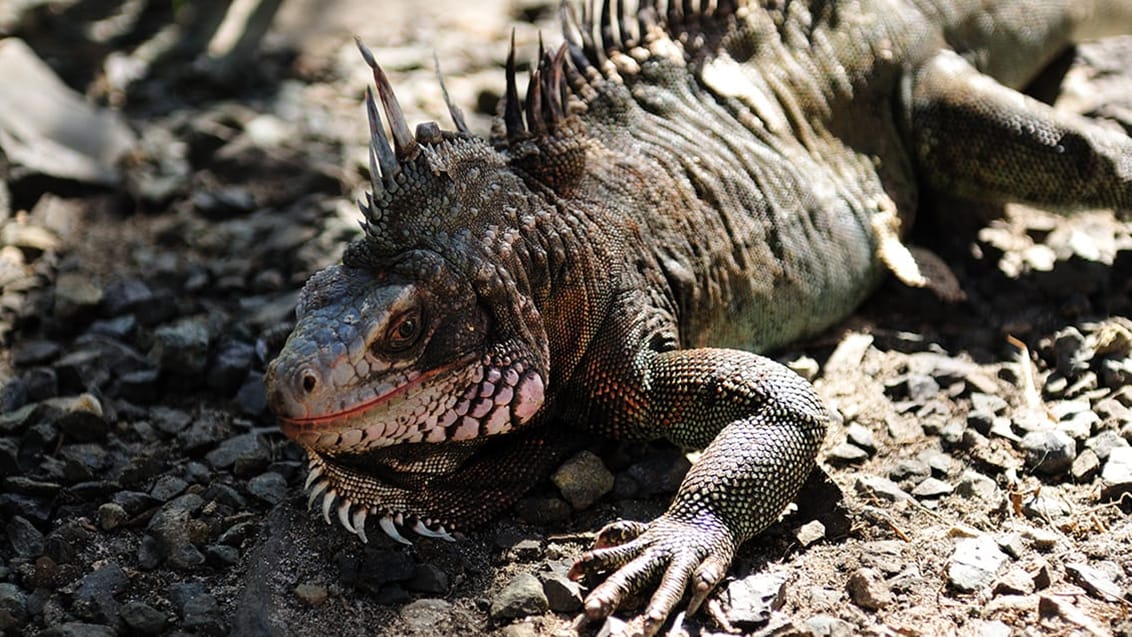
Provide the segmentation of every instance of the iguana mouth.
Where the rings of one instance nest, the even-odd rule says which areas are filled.
[[[338,429],[340,433],[345,433],[356,428],[346,426],[379,407],[386,404],[435,377],[467,368],[475,357],[470,357],[445,366],[438,367],[411,377],[406,381],[379,395],[334,412],[309,416],[297,417],[278,416],[280,428],[285,435],[305,445],[322,448],[327,447],[341,448],[345,442],[341,440],[329,445],[319,440],[323,435],[334,432],[326,429]],[[363,433],[370,428],[362,428]]]
[[[389,383],[378,395],[342,405],[334,411],[310,414],[312,404],[303,405],[300,400],[293,400],[290,415],[276,408],[281,431],[307,448],[334,455],[361,454],[404,443],[429,443],[462,442],[507,432],[526,423],[543,404],[545,387],[542,376],[533,366],[507,356],[471,355],[424,372],[404,375],[398,384]]]

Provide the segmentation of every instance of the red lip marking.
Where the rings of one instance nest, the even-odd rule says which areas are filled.
[[[341,422],[374,409],[427,380],[465,365],[475,357],[469,357],[451,364],[431,369],[383,394],[340,411],[331,413],[305,417],[293,418],[278,416],[281,431],[290,438],[296,438],[300,434],[308,432],[321,426]]]

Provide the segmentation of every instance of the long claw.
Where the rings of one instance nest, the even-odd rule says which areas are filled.
[[[402,544],[411,545],[412,543],[401,535],[396,526],[393,520],[390,516],[387,515],[380,518],[379,523],[380,528],[392,539]]]
[[[445,532],[439,531],[435,531],[424,524],[422,520],[417,520],[411,530],[424,537],[452,540],[451,536]]]
[[[321,481],[314,484],[313,488],[310,489],[307,505],[308,510],[312,508],[317,498],[326,491],[329,485],[329,481]]]
[[[329,514],[334,502],[337,497],[337,493],[335,489],[329,489],[324,497],[322,501],[322,515],[324,520],[327,524],[331,524]]]
[[[368,543],[368,539],[365,530],[365,524],[368,513],[368,509],[364,507],[359,507],[354,512],[351,519],[354,531],[364,545]]]
[[[323,471],[321,467],[314,466],[309,469],[307,478],[305,479],[304,490],[309,490],[313,482],[323,475]]]
[[[353,534],[357,533],[356,529],[351,522],[349,514],[350,514],[351,502],[348,500],[343,499],[337,508],[337,516],[341,525]]]

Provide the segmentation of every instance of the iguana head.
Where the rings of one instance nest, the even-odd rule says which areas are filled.
[[[385,75],[359,43],[372,69],[393,142],[386,138],[373,92],[366,90],[373,191],[362,205],[364,236],[349,246],[341,263],[315,274],[302,291],[296,309],[297,324],[278,357],[269,364],[266,378],[269,400],[284,433],[304,446],[310,459],[309,489],[312,505],[321,495],[324,517],[334,508],[342,524],[365,539],[365,518],[379,514],[381,528],[395,539],[403,539],[397,527],[411,528],[424,535],[446,536],[451,528],[479,523],[531,486],[525,471],[490,476],[504,455],[528,455],[511,462],[537,464],[539,442],[528,435],[506,445],[492,443],[495,435],[523,429],[543,406],[548,385],[549,349],[527,274],[547,262],[546,249],[530,239],[541,216],[554,213],[511,167],[511,157],[468,133],[458,110],[450,106],[458,132],[443,132],[432,122],[410,133]]]

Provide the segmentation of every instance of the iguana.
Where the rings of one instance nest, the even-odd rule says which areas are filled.
[[[266,372],[270,403],[286,433],[309,453],[309,497],[365,541],[368,519],[399,542],[408,531],[439,537],[482,523],[508,506],[573,448],[578,433],[625,439],[662,439],[705,451],[687,475],[667,512],[652,522],[613,522],[572,569],[572,576],[609,574],[585,599],[585,614],[600,619],[636,593],[655,590],[640,619],[647,634],[655,633],[684,597],[693,612],[726,573],[737,547],[773,522],[810,474],[830,416],[810,385],[789,369],[757,354],[823,331],[852,312],[890,271],[912,285],[933,285],[929,257],[901,242],[922,197],[940,191],[995,201],[1022,200],[1060,208],[1103,207],[1132,212],[1132,139],[1082,118],[1061,113],[1016,91],[1072,42],[1132,29],[1132,0],[1001,1],[973,0],[770,0],[749,4],[721,0],[664,4],[646,0],[633,12],[609,2],[562,11],[566,42],[541,54],[520,100],[512,41],[500,116],[490,139],[476,138],[449,99],[454,132],[427,122],[410,131],[386,75],[363,45],[377,90],[367,89],[372,191],[360,205],[364,235],[349,245],[341,262],[312,276],[299,297],[295,330]]]

